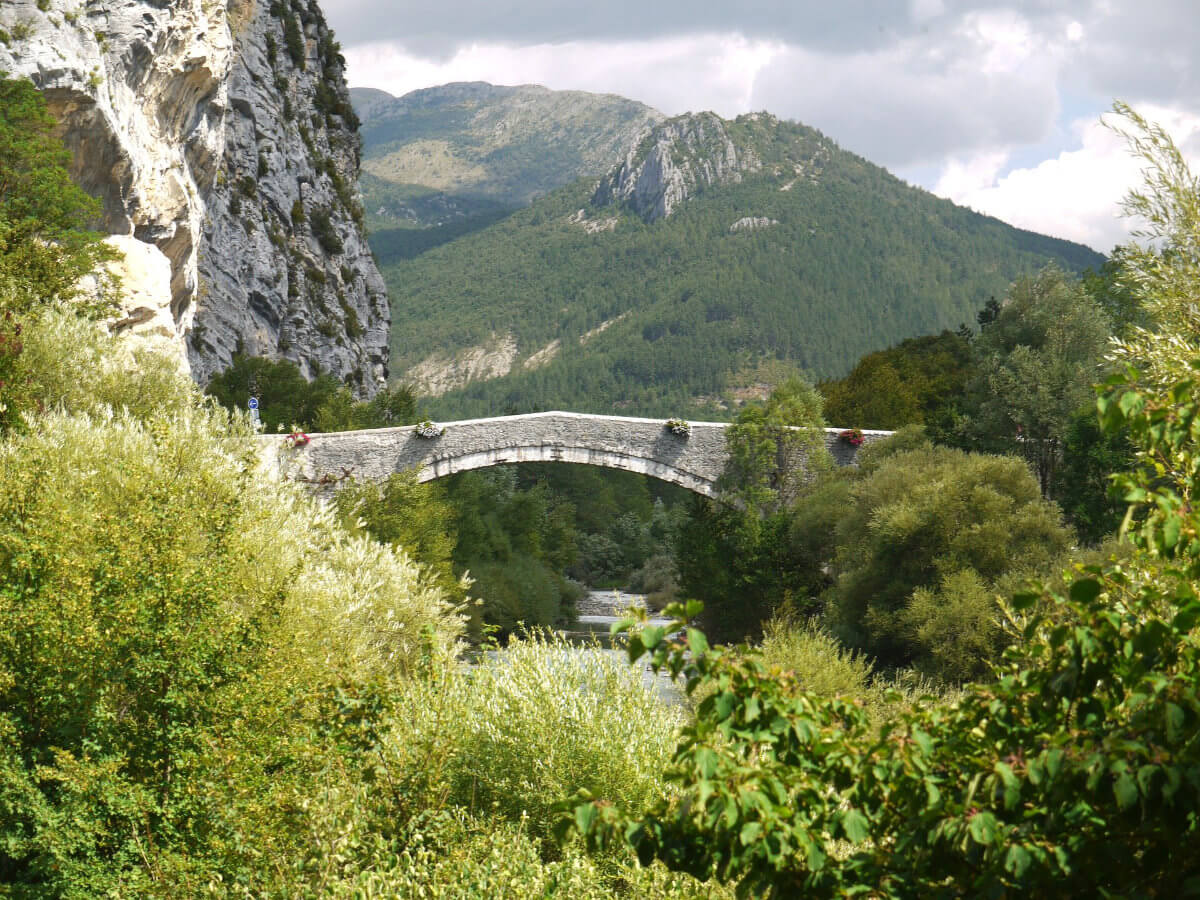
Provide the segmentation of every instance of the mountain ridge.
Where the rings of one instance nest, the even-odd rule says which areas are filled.
[[[653,415],[680,412],[719,414],[713,399],[753,382],[759,369],[779,364],[822,378],[841,376],[861,355],[910,337],[970,323],[989,297],[1002,295],[1013,279],[1050,262],[1075,272],[1100,265],[1104,257],[1081,245],[1014,228],[908,184],[807,126],[757,112],[728,120],[703,112],[663,120],[598,178],[579,179],[497,222],[408,259],[379,255],[393,298],[392,364],[396,377],[439,387],[432,409],[449,417],[543,408],[630,411]]]
[[[433,192],[446,209],[458,208],[457,219],[473,216],[479,203],[511,209],[525,206],[536,197],[586,175],[599,176],[644,130],[665,117],[646,105],[616,95],[553,90],[537,85],[502,86],[481,82],[458,82],[393,96],[374,89],[353,88],[350,93],[361,118],[365,150],[364,171],[372,178],[364,181],[368,211],[375,216],[374,227],[407,227],[445,224],[450,218],[423,215],[420,207],[406,201]]]

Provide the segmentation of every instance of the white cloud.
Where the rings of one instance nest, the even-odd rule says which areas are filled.
[[[942,162],[949,156],[1001,150],[1017,144],[1037,144],[1051,135],[1060,105],[1056,78],[1063,60],[1062,40],[1036,34],[1024,18],[1011,12],[988,12],[963,16],[948,30],[896,42],[885,50],[855,54],[834,54],[789,47],[763,69],[755,86],[754,106],[816,126],[848,148],[890,168],[910,168]]]
[[[440,61],[409,54],[393,42],[365,44],[345,49],[351,86],[374,87],[399,96],[415,89],[455,81],[483,80],[498,84],[536,83],[555,89],[572,89],[619,94],[645,102],[670,115],[707,108],[729,117],[750,109],[754,84],[760,71],[784,50],[781,44],[749,40],[739,35],[704,35],[653,40],[603,43],[583,42],[521,46],[481,43],[460,47],[451,57]]]
[[[1095,108],[1096,117],[1113,97],[1149,101],[1138,106],[1200,148],[1200,70],[1194,48],[1200,40],[1200,19],[1193,0],[841,0],[745,0],[736,4],[701,0],[597,4],[566,0],[518,0],[506,5],[483,0],[441,0],[436,5],[376,0],[340,0],[326,5],[332,23],[346,42],[350,83],[400,93],[451,81],[474,80],[620,93],[671,114],[709,108],[727,117],[759,108],[806,122],[875,162],[920,176],[934,191],[1027,228],[1080,240],[1104,251],[1127,237],[1127,227],[1117,218],[1118,202],[1138,174],[1121,141],[1087,118],[1069,122]]]
[[[1071,124],[1076,146],[1032,167],[1014,169],[1003,174],[1004,156],[991,151],[949,161],[932,192],[1026,229],[1078,241],[1106,253],[1118,244],[1127,241],[1136,224],[1120,217],[1120,203],[1129,189],[1140,184],[1140,163],[1129,154],[1125,140],[1095,119],[1082,119]],[[1162,125],[1182,147],[1200,136],[1200,116],[1175,109],[1144,106],[1138,111]],[[1194,166],[1200,165],[1200,153],[1189,160]]]

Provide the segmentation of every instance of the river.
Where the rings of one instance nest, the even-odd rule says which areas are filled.
[[[627,658],[623,647],[613,647],[610,632],[611,625],[624,617],[629,608],[646,609],[646,599],[644,595],[627,593],[615,590],[589,590],[577,606],[578,612],[577,625],[572,630],[559,630],[561,634],[573,643],[590,648],[592,652],[600,652],[619,656],[623,660]],[[653,687],[667,702],[680,703],[683,699],[682,689],[665,674],[655,675],[643,661],[642,666],[644,684]],[[670,623],[669,619],[651,615],[645,624],[662,626]]]

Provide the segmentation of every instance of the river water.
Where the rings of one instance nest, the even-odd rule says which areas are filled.
[[[584,652],[598,652],[619,656],[623,661],[628,659],[618,637],[618,646],[614,646],[610,634],[611,625],[625,617],[629,608],[646,609],[645,596],[612,590],[589,590],[584,598],[577,603],[578,623],[574,629],[559,632],[571,642],[586,648]],[[655,675],[643,661],[641,664],[644,684],[655,689],[664,700],[673,703],[683,702],[682,689],[665,674]],[[651,625],[668,625],[669,619],[651,615],[645,623]]]

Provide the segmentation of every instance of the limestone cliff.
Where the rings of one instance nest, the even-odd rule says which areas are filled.
[[[648,222],[667,217],[690,196],[710,185],[740,182],[744,173],[758,171],[763,165],[753,148],[738,145],[730,134],[729,123],[713,113],[705,112],[672,118],[650,130],[626,157],[599,182],[593,197],[593,205],[624,204]]]
[[[194,376],[202,383],[226,366],[239,345],[249,354],[293,359],[310,376],[318,370],[342,377],[361,395],[370,395],[385,377],[389,312],[385,289],[365,241],[355,186],[359,161],[357,124],[343,79],[343,62],[316,0],[34,0],[4,0],[0,5],[0,70],[30,78],[41,88],[74,156],[74,178],[104,202],[104,227],[134,259],[125,269],[132,302],[125,323],[168,336],[189,359]],[[142,284],[139,272],[155,275]]]

